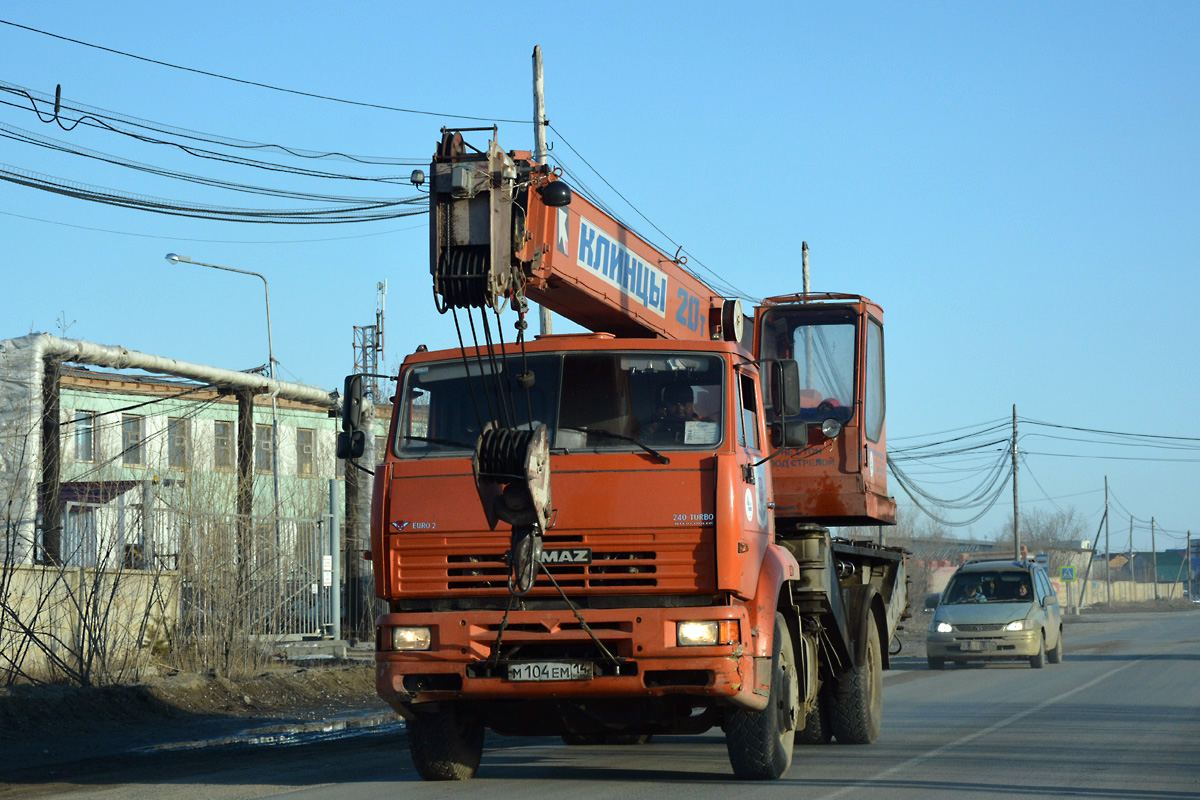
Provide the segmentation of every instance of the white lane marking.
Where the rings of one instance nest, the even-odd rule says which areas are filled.
[[[883,779],[987,735],[993,733],[1074,695],[1098,684],[1125,669],[1147,660],[1143,658],[1119,666],[1090,681],[1042,703],[959,739],[936,748],[830,794],[821,796],[818,800],[831,800],[845,796],[872,783]]]

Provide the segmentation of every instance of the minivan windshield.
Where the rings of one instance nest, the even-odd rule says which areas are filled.
[[[552,451],[640,451],[639,442],[657,450],[712,449],[723,440],[723,360],[708,354],[640,352],[539,354],[480,361],[461,359],[411,367],[404,374],[397,401],[401,403],[400,417],[390,451],[400,457],[457,456],[472,453],[483,426],[524,427],[547,425]],[[533,375],[533,383],[525,389],[517,378],[527,371]]]
[[[1034,601],[1034,593],[1029,573],[1022,571],[1012,570],[1008,571],[985,571],[961,572],[954,575],[943,594],[942,604],[993,602],[1025,603]]]

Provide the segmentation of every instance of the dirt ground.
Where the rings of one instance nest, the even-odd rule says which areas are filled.
[[[20,781],[16,774],[43,765],[93,758],[153,745],[232,735],[246,729],[289,721],[304,722],[388,710],[375,694],[372,662],[355,662],[308,668],[279,666],[244,681],[187,673],[152,678],[137,686],[81,689],[63,686],[18,686],[0,689],[0,796],[6,782]]]

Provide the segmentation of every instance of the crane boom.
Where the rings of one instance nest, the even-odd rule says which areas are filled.
[[[534,162],[527,151],[503,152],[493,139],[487,152],[469,152],[460,130],[445,130],[432,167],[431,211],[436,221],[431,227],[431,266],[436,290],[446,303],[460,307],[500,306],[504,298],[519,293],[591,331],[611,333],[622,338],[655,338],[681,340],[740,340],[743,323],[740,300],[725,298],[685,269],[685,259],[669,257],[619,221],[570,190],[546,165]]]

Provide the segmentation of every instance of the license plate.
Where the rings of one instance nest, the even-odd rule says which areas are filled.
[[[521,663],[509,663],[508,668],[508,681],[561,681],[588,680],[593,677],[592,664],[576,662],[525,662]]]
[[[994,643],[989,641],[968,641],[960,643],[960,651],[977,652],[989,651],[995,648]]]

